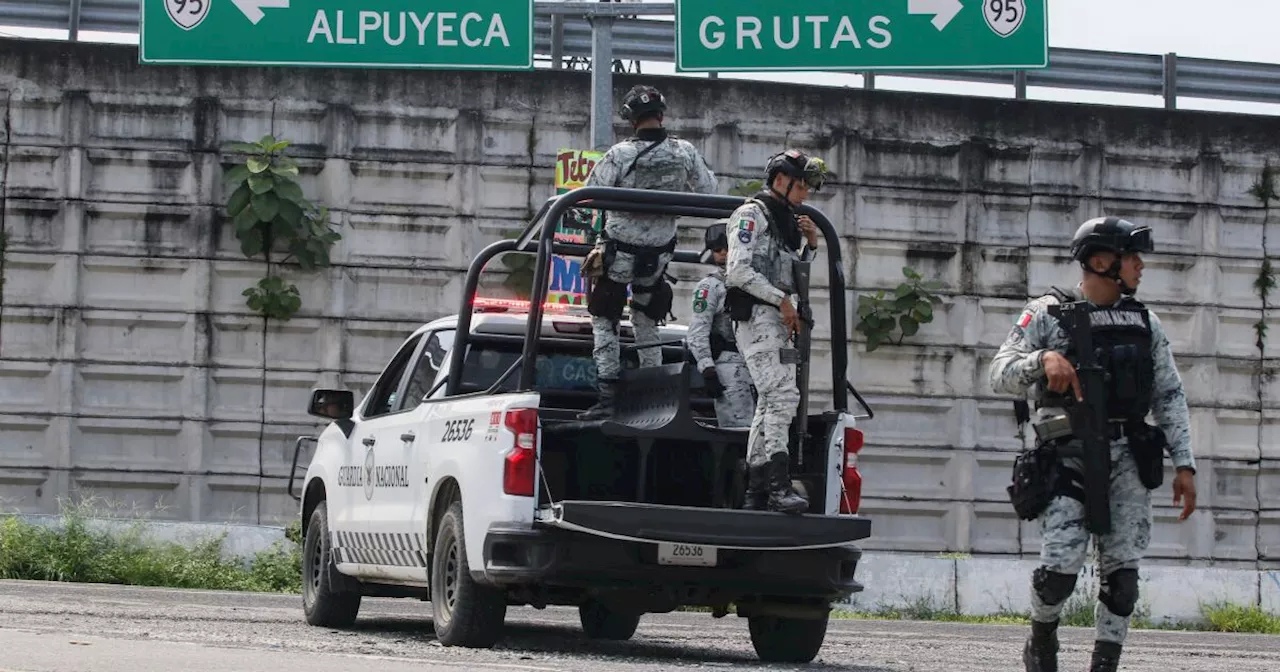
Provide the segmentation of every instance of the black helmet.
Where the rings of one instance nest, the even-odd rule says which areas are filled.
[[[1074,235],[1071,245],[1071,254],[1074,261],[1085,262],[1094,253],[1105,250],[1114,252],[1120,255],[1128,253],[1151,253],[1154,248],[1150,227],[1136,225],[1122,218],[1112,216],[1094,218],[1083,223]]]
[[[648,116],[663,113],[666,109],[665,97],[655,88],[643,85],[638,85],[631,88],[624,97],[624,102],[620,112],[622,118],[634,123]]]
[[[1120,278],[1121,256],[1128,253],[1151,253],[1154,248],[1150,227],[1137,225],[1118,217],[1098,217],[1087,221],[1078,228],[1071,244],[1071,254],[1073,259],[1081,264],[1085,271],[1109,278],[1119,284],[1122,294],[1133,295],[1137,289],[1128,285]],[[1092,255],[1100,251],[1112,251],[1118,255],[1106,271],[1099,272],[1090,267],[1087,262]]]
[[[774,177],[778,172],[805,181],[813,191],[818,191],[822,186],[827,178],[832,178],[836,175],[828,169],[825,163],[821,158],[809,156],[803,152],[795,149],[789,149],[770,158],[766,165],[765,172],[766,187],[771,188]]]
[[[719,250],[726,250],[728,246],[727,229],[728,219],[720,219],[705,229],[704,236],[704,250],[700,257],[700,262],[707,263],[711,258],[712,252]]]

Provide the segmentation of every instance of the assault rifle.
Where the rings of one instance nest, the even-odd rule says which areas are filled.
[[[801,466],[803,465],[804,446],[807,440],[810,355],[811,345],[811,334],[814,323],[809,299],[811,266],[811,262],[794,259],[792,263],[795,290],[798,296],[797,313],[801,323],[797,330],[795,341],[798,357],[796,382],[800,398],[797,408],[793,431],[797,441],[797,450]]]
[[[1077,402],[1069,389],[1065,394],[1065,405],[1073,435],[1083,443],[1085,509],[1087,530],[1101,536],[1111,531],[1109,504],[1110,463],[1110,438],[1106,431],[1107,423],[1105,370],[1098,365],[1091,338],[1090,305],[1083,300],[1049,306],[1048,311],[1058,321],[1071,340],[1076,357],[1075,367],[1084,398],[1083,403]]]

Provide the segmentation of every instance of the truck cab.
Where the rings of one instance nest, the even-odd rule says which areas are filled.
[[[402,596],[431,601],[437,639],[446,645],[490,646],[499,639],[508,605],[576,605],[586,634],[603,639],[629,639],[643,614],[694,606],[710,607],[715,618],[731,611],[748,619],[752,642],[763,661],[807,662],[817,656],[832,605],[863,588],[854,577],[861,554],[855,542],[870,536],[870,520],[858,514],[861,480],[856,461],[864,438],[847,406],[848,385],[842,265],[834,229],[820,211],[804,207],[826,236],[831,280],[833,409],[808,414],[806,384],[790,446],[793,481],[811,503],[801,514],[743,510],[747,428],[718,428],[711,400],[685,343],[686,327],[670,323],[660,328],[662,365],[639,368],[630,323],[620,325],[624,368],[614,418],[580,422],[576,414],[595,403],[591,321],[583,308],[545,302],[551,254],[585,256],[590,247],[554,240],[555,224],[570,207],[637,209],[724,218],[742,201],[731,197],[589,187],[550,199],[519,239],[490,244],[471,264],[458,314],[427,323],[408,335],[362,400],[345,390],[313,390],[309,413],[332,421],[318,437],[298,437],[316,444],[298,497],[304,533],[304,610],[308,623],[332,627],[353,623],[363,596]],[[538,262],[528,302],[478,296],[485,264],[500,253],[537,254]],[[698,251],[677,250],[676,261],[697,261]],[[808,339],[801,339],[802,361],[807,362]]]

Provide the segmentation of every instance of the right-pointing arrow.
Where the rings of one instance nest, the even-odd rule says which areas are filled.
[[[263,8],[289,8],[290,0],[232,0],[233,4],[244,14],[249,21],[255,25],[264,17]]]
[[[935,16],[931,21],[938,31],[942,31],[964,7],[959,0],[908,0],[908,12],[913,15],[922,14]]]

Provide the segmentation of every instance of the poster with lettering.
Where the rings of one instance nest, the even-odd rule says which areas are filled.
[[[585,281],[581,276],[581,259],[553,255],[551,279],[547,298],[547,302],[577,305],[586,305]],[[603,157],[603,152],[589,150],[561,149],[557,154],[555,165],[555,194],[560,195],[582,186],[597,162]],[[558,242],[587,243],[587,230],[598,231],[601,221],[600,212],[585,210],[571,211],[558,223],[555,237]]]

